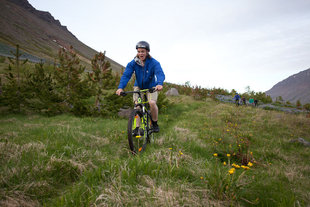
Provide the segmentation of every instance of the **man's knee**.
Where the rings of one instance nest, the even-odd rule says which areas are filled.
[[[150,100],[149,103],[150,107],[152,108],[157,107],[156,102],[157,101]]]

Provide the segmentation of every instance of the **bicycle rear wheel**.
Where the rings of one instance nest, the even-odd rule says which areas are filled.
[[[145,149],[146,144],[145,141],[146,133],[143,124],[143,116],[141,111],[136,109],[134,109],[131,114],[128,121],[128,126],[127,130],[129,146],[133,154],[137,154],[141,152]],[[138,127],[136,126],[139,126],[139,130],[137,131],[134,130]],[[139,123],[140,121],[140,125],[136,125]]]

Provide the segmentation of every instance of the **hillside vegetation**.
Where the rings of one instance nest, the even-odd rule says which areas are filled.
[[[249,107],[236,107],[232,104],[226,104],[207,99],[197,101],[187,96],[169,97],[170,105],[167,109],[162,108],[159,122],[161,131],[142,155],[134,156],[129,152],[126,130],[127,119],[89,117],[79,118],[72,115],[62,115],[51,117],[36,115],[16,115],[8,114],[1,116],[0,141],[0,206],[253,206],[310,206],[310,148],[290,141],[300,137],[310,141],[310,119],[304,115],[286,114],[282,112],[270,111]]]

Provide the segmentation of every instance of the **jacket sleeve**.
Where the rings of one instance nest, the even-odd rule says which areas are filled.
[[[130,63],[128,63],[126,68],[120,80],[120,82],[118,88],[119,89],[124,89],[126,86],[132,75],[134,71],[133,64],[131,61]]]
[[[163,85],[163,83],[165,79],[165,75],[159,62],[158,61],[155,67],[155,75],[157,80],[156,85]]]

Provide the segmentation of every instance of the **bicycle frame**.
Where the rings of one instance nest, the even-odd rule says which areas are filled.
[[[147,106],[148,102],[146,93],[149,92],[151,93],[155,91],[155,90],[156,89],[152,88],[150,89],[145,89],[137,91],[131,91],[123,92],[119,95],[124,96],[130,93],[134,93],[138,94],[138,98],[135,102],[135,110],[141,111],[140,112],[140,119],[134,118],[136,119],[129,118],[128,123],[128,128],[130,124],[131,125],[130,122],[134,125],[130,126],[131,127],[135,127],[133,128],[127,129],[129,134],[128,135],[129,144],[132,151],[133,150],[144,151],[146,147],[147,144],[151,142],[151,138],[150,136],[153,132],[151,125],[152,121],[153,122],[151,114]],[[138,149],[133,148],[132,135],[132,130],[133,130],[138,127],[137,126],[143,130],[143,142],[142,147]],[[134,137],[139,139],[141,138],[140,134],[139,136]],[[139,124],[136,124],[138,120]],[[137,154],[137,151],[133,152]]]
[[[151,90],[149,89],[144,89],[139,91],[135,91],[132,93],[137,93],[138,95],[137,103],[135,103],[135,108],[136,108],[140,107],[143,115],[141,122],[141,126],[140,126],[146,133],[147,131],[147,139],[151,139],[148,137],[154,132],[148,127],[150,126],[146,123],[149,123],[151,120],[151,124],[153,122],[151,114],[146,106],[147,103],[148,105],[147,95],[146,97],[146,92],[148,92]],[[150,140],[145,140],[148,141]]]

